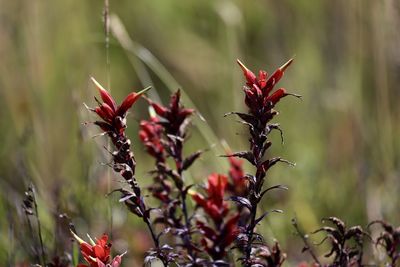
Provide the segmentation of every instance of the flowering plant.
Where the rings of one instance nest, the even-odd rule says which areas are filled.
[[[150,88],[131,93],[118,106],[110,93],[93,78],[91,78],[102,100],[95,98],[98,107],[86,109],[95,113],[99,119],[92,123],[101,130],[101,135],[106,136],[111,142],[112,146],[110,167],[124,179],[123,186],[112,191],[121,193],[119,202],[124,203],[130,212],[145,224],[153,242],[153,246],[144,257],[145,264],[157,261],[164,266],[206,267],[211,266],[234,266],[235,261],[246,267],[255,266],[275,267],[282,266],[287,257],[278,242],[268,243],[262,235],[257,232],[257,226],[272,212],[282,212],[278,208],[260,212],[259,204],[267,193],[276,189],[288,189],[283,185],[268,185],[268,171],[279,162],[295,165],[279,157],[270,157],[267,153],[272,144],[268,134],[275,130],[282,132],[278,123],[271,122],[278,113],[275,108],[282,99],[287,96],[301,97],[282,88],[273,90],[292,62],[291,59],[270,76],[262,69],[257,76],[238,60],[239,65],[244,75],[244,103],[247,107],[247,112],[230,112],[225,115],[235,114],[248,129],[249,139],[249,149],[233,153],[228,147],[224,156],[228,158],[230,166],[228,170],[219,170],[208,175],[203,187],[187,183],[185,174],[203,154],[204,150],[199,150],[186,154],[184,147],[188,139],[191,120],[196,110],[184,107],[179,90],[172,94],[168,106],[155,102],[143,95]],[[397,266],[400,256],[400,230],[383,220],[373,221],[368,228],[378,224],[382,231],[375,240],[359,226],[347,227],[343,221],[335,217],[329,217],[323,221],[328,222],[331,226],[323,226],[311,234],[324,233],[325,235],[321,242],[330,241],[330,250],[325,256],[330,258],[324,262],[317,256],[308,240],[309,236],[304,234],[294,219],[293,224],[304,245],[303,252],[308,252],[312,258],[311,264],[303,262],[298,266],[325,266],[329,267],[344,266],[363,266],[364,245],[368,240],[383,250],[389,266]],[[127,115],[132,106],[141,96],[148,102],[150,118],[143,118],[139,124],[139,139],[154,162],[154,167],[150,170],[153,180],[152,185],[147,188],[141,186],[135,175],[137,163],[133,151],[132,143],[125,132],[129,122]],[[111,243],[107,234],[103,234],[100,238],[94,240],[88,236],[89,242],[85,241],[77,235],[75,229],[71,226],[72,237],[78,242],[81,254],[85,264],[79,263],[76,267],[121,267],[125,253],[111,257]],[[35,261],[43,266],[60,267],[71,267],[71,258],[69,254],[48,257],[48,250],[42,240],[40,222],[33,184],[26,190],[23,206],[28,225],[32,231],[31,217],[36,218],[40,248],[34,247]],[[155,200],[152,207],[145,200],[145,191],[149,191]],[[252,173],[247,173],[244,168],[244,160],[253,167]]]

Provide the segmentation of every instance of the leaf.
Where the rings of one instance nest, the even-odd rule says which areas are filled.
[[[157,235],[157,239],[158,241],[161,237],[162,236],[170,232],[171,230],[171,228],[169,227],[166,228],[162,230],[164,231],[162,231]]]
[[[189,168],[194,162],[194,161],[198,159],[203,152],[204,151],[200,150],[192,154],[183,160],[182,166],[182,170],[185,170]]]
[[[323,218],[322,221],[323,222],[326,220],[332,222],[343,235],[345,232],[346,226],[344,222],[338,218],[336,217],[329,217],[327,218]]]
[[[282,146],[284,143],[284,135],[282,129],[281,129],[279,124],[277,123],[273,124],[268,124],[267,127],[267,132],[269,132],[273,130],[274,129],[279,131],[280,132],[281,142]]]
[[[277,163],[280,162],[282,162],[292,166],[296,166],[296,164],[288,161],[279,157],[275,157],[267,160],[262,163],[262,167],[263,167],[265,171],[269,169]]]
[[[242,151],[240,152],[236,152],[232,154],[228,155],[221,155],[221,157],[234,157],[243,158],[247,160],[250,163],[255,166],[256,164],[254,156],[252,152],[250,151]]]
[[[257,225],[262,220],[269,214],[273,212],[279,213],[283,213],[283,211],[278,209],[273,210],[269,211],[263,213],[260,217],[255,220],[254,225]]]
[[[275,185],[277,186],[273,186],[268,188],[263,191],[262,192],[260,195],[259,201],[261,200],[264,194],[271,190],[277,189],[288,190],[288,187],[287,187],[283,185]]]
[[[250,210],[252,209],[252,205],[248,199],[243,197],[236,196],[232,196],[231,198],[230,196],[230,200],[231,200],[241,205],[246,207]]]
[[[187,186],[183,189],[183,193],[186,193],[184,194],[188,193],[189,190],[194,186],[195,186],[195,184],[191,184]]]
[[[252,125],[256,124],[257,120],[254,116],[249,114],[237,112],[231,112],[224,114],[224,117],[231,115],[236,115],[246,122]]]
[[[364,232],[361,226],[354,226],[352,227],[346,231],[345,235],[345,239],[349,239],[353,237],[355,238],[359,238],[363,236],[364,234]]]

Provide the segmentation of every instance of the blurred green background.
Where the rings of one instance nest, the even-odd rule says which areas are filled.
[[[99,163],[107,162],[109,154],[103,149],[104,138],[91,138],[98,130],[80,123],[95,119],[83,106],[83,102],[93,106],[96,92],[88,77],[93,76],[105,86],[110,82],[112,94],[120,101],[129,92],[153,85],[150,97],[166,102],[171,91],[180,88],[185,92],[184,104],[196,107],[207,122],[195,117],[186,153],[212,147],[193,168],[189,179],[203,183],[210,172],[227,172],[226,159],[216,157],[224,152],[219,140],[224,139],[234,151],[247,149],[246,129],[232,118],[223,118],[224,112],[243,110],[242,74],[235,61],[238,57],[252,70],[265,69],[270,73],[294,55],[295,61],[279,84],[289,91],[303,95],[303,101],[288,97],[278,105],[279,115],[275,120],[284,128],[285,144],[281,146],[279,134],[272,134],[274,145],[271,153],[297,163],[296,167],[278,166],[270,173],[269,184],[286,184],[291,190],[269,194],[263,204],[263,209],[282,208],[286,213],[270,216],[261,227],[269,242],[276,237],[289,254],[288,265],[309,258],[301,253],[302,244],[294,234],[290,221],[295,216],[308,233],[321,225],[320,218],[332,215],[340,217],[351,225],[358,224],[365,225],[370,220],[384,218],[398,225],[400,219],[399,182],[400,132],[400,91],[398,87],[400,80],[400,2],[393,0],[314,1],[306,0],[184,0],[129,0],[110,1],[111,31],[109,54],[110,63],[107,67],[104,31],[102,17],[103,1],[0,0],[0,166],[0,226],[0,263],[22,262],[28,258],[23,239],[26,234],[21,208],[22,194],[31,180],[37,188],[45,239],[50,249],[59,241],[53,235],[58,213],[65,212],[71,217],[81,235],[97,236],[112,228],[115,252],[129,251],[124,266],[139,266],[143,253],[151,244],[139,220],[128,214],[115,198],[104,198],[108,190],[120,186],[119,177]],[[152,162],[138,142],[137,130],[138,120],[148,117],[144,101],[138,101],[128,119],[128,132],[133,142],[138,165],[138,178],[143,186],[152,183],[148,172]],[[69,236],[65,228],[60,235]]]

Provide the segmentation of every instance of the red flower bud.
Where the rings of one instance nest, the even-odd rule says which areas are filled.
[[[112,121],[115,115],[115,114],[111,107],[107,104],[106,103],[102,103],[100,107],[100,108],[103,113],[105,117],[101,117],[105,120],[108,121]]]
[[[265,92],[264,93],[265,96],[269,96],[268,95],[273,89],[273,88],[279,81],[282,77],[286,69],[290,66],[293,61],[293,59],[291,59],[288,61],[273,73],[269,79],[267,80],[265,88],[266,88]]]
[[[263,89],[266,85],[266,80],[268,75],[266,71],[260,70],[259,72],[258,81],[260,88]]]
[[[124,116],[125,114],[128,110],[137,100],[140,96],[139,94],[135,93],[130,93],[123,101],[121,105],[118,107],[117,112],[116,112],[118,116]]]
[[[114,100],[108,91],[101,86],[92,76],[91,78],[92,82],[93,82],[98,90],[103,101],[110,106],[115,113],[116,107],[116,105]]]
[[[77,240],[80,245],[81,252],[84,258],[89,264],[90,267],[100,267],[109,266],[110,262],[112,267],[119,267],[121,263],[121,257],[124,255],[116,256],[112,261],[110,256],[111,245],[108,241],[108,235],[104,234],[99,240],[98,238],[96,244],[90,237],[90,244],[83,240],[73,232],[71,231],[73,237]],[[87,265],[79,264],[78,267],[87,267]]]
[[[217,222],[221,222],[223,218],[228,212],[228,203],[224,200],[224,196],[226,188],[227,182],[227,177],[223,175],[214,173],[208,177],[207,192],[207,199],[201,195],[197,193],[191,193],[193,200],[195,200],[198,205],[202,207],[207,214],[211,216],[213,220]]]
[[[250,86],[255,83],[257,82],[256,75],[251,71],[238,59],[237,58],[237,62],[242,70],[247,81],[247,84]]]
[[[279,89],[272,94],[271,96],[267,97],[266,101],[270,101],[275,105],[281,98],[286,96],[287,94],[286,90],[283,88],[281,88]]]
[[[168,109],[158,104],[151,101],[150,103],[151,105],[154,109],[157,114],[158,115],[162,117],[165,117],[167,110]]]

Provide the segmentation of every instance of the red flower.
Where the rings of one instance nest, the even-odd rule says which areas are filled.
[[[122,133],[126,126],[124,121],[126,116],[127,112],[143,93],[150,89],[149,87],[137,93],[134,92],[129,94],[123,101],[120,106],[117,106],[114,100],[108,91],[105,89],[92,77],[91,79],[100,93],[101,98],[104,102],[100,102],[96,97],[99,106],[94,109],[89,109],[97,113],[97,115],[104,121],[99,121],[95,122],[103,131],[108,132],[117,131],[118,134]]]
[[[200,194],[195,192],[191,192],[192,197],[198,205],[202,207],[207,214],[211,216],[214,221],[218,224],[222,221],[224,217],[229,211],[228,207],[228,203],[223,199],[227,184],[227,177],[223,175],[214,173],[208,177],[208,183],[206,188],[207,190],[207,197],[205,197]]]
[[[157,123],[160,121],[157,117],[152,117],[149,121],[143,120],[140,123],[140,127],[139,136],[141,140],[145,146],[148,153],[160,161],[164,161],[163,156],[164,148],[162,144],[161,139],[163,131],[163,127]]]
[[[246,85],[244,89],[246,95],[245,100],[246,105],[248,106],[254,115],[256,115],[260,113],[260,111],[270,103],[271,108],[283,97],[289,95],[300,96],[292,94],[286,92],[285,88],[280,88],[271,94],[273,90],[275,85],[279,82],[288,66],[292,63],[293,59],[290,59],[289,61],[279,68],[268,78],[268,73],[260,69],[258,77],[251,71],[238,59],[237,62],[243,71],[244,75],[246,79]]]
[[[197,226],[202,232],[204,236],[201,240],[202,244],[209,255],[211,255],[214,260],[222,259],[226,253],[226,248],[234,241],[236,237],[239,232],[237,225],[240,216],[241,215],[237,214],[232,217],[221,227],[219,231],[216,231],[212,228],[208,226],[204,223],[199,221],[197,222]]]
[[[71,231],[73,237],[77,240],[80,245],[81,252],[84,258],[88,263],[90,265],[80,264],[76,267],[104,267],[108,266],[115,267],[119,267],[121,263],[122,257],[124,254],[116,256],[115,258],[111,260],[110,251],[111,245],[108,241],[108,237],[105,233],[100,239],[98,239],[96,243],[90,237],[90,244],[83,240],[73,232]]]
[[[231,180],[231,183],[229,184],[229,188],[235,196],[243,196],[245,193],[247,189],[247,183],[245,178],[245,174],[242,165],[243,165],[243,161],[237,158],[233,157],[228,157],[228,159],[230,163],[229,176]]]
[[[157,114],[164,119],[165,123],[160,122],[164,127],[166,129],[166,133],[179,136],[183,133],[179,132],[182,131],[181,127],[186,119],[188,117],[194,113],[194,109],[184,108],[180,103],[180,92],[179,90],[171,96],[171,99],[168,107],[163,106],[148,99],[147,100],[154,109]]]

